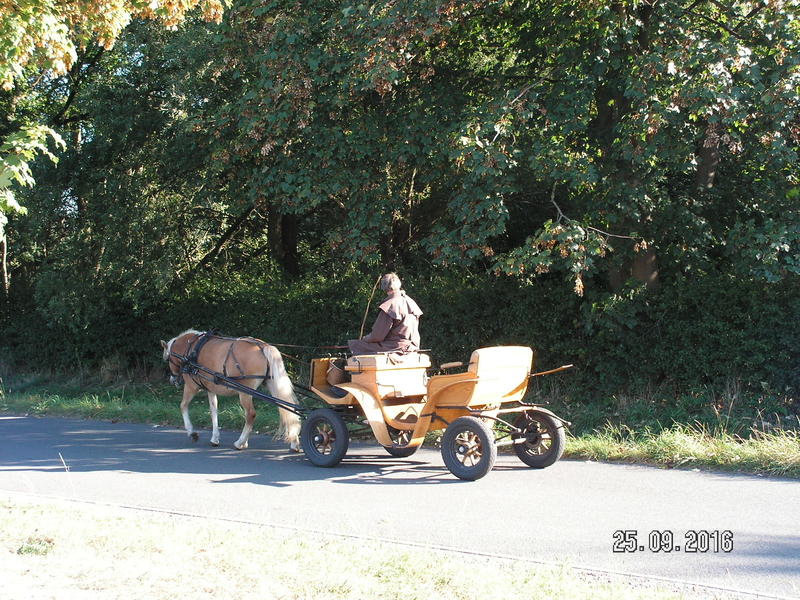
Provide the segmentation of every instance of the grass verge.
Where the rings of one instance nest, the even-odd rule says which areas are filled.
[[[671,467],[700,467],[751,473],[800,478],[800,436],[795,430],[779,430],[768,432],[752,431],[749,437],[745,438],[721,430],[713,431],[701,425],[677,425],[655,432],[647,429],[635,431],[623,426],[608,425],[597,431],[568,439],[566,456],[594,460],[653,464]]]
[[[183,426],[180,410],[181,391],[172,386],[164,385],[132,384],[107,388],[97,388],[69,381],[45,382],[32,379],[17,382],[12,390],[0,391],[0,412],[41,416],[56,416],[176,426]],[[220,398],[218,415],[220,428],[234,430],[241,429],[244,422],[244,415],[237,398]],[[257,415],[253,432],[272,432],[278,428],[278,413],[274,406],[259,402],[256,406]],[[189,406],[190,417],[195,427],[211,428],[211,420],[207,401],[204,394],[199,394]]]
[[[392,600],[545,598],[576,599],[641,599],[666,600],[698,597],[698,592],[604,576],[578,573],[567,567],[550,567],[522,561],[465,555],[432,549],[404,547],[382,542],[315,535],[254,525],[102,506],[29,501],[17,498],[0,499],[0,561],[3,565],[3,597],[12,600],[24,598],[124,598],[137,597],[167,600],[201,597],[230,598],[310,599],[314,598]]]

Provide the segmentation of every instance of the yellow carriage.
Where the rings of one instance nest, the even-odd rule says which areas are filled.
[[[350,435],[346,423],[366,422],[379,443],[394,457],[408,457],[417,450],[431,431],[444,430],[441,439],[441,453],[446,466],[458,478],[475,481],[487,474],[495,463],[498,446],[511,445],[519,458],[530,467],[543,468],[552,465],[562,456],[565,443],[564,427],[569,424],[544,407],[523,402],[530,377],[563,370],[572,365],[540,373],[531,373],[534,354],[530,348],[521,346],[498,346],[476,349],[462,372],[448,372],[464,365],[452,362],[441,366],[445,373],[428,377],[431,361],[426,353],[357,355],[347,359],[323,358],[312,359],[309,388],[329,406],[311,411],[306,417],[300,437],[305,454],[314,465],[330,468],[339,463],[347,452]]]

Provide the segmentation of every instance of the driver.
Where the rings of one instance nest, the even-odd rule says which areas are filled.
[[[387,273],[381,278],[380,285],[381,289],[387,293],[387,297],[379,305],[380,310],[371,332],[359,340],[348,340],[348,346],[351,354],[371,354],[387,352],[405,353],[418,351],[420,347],[420,337],[418,328],[419,318],[423,313],[415,301],[407,295],[401,288],[401,281],[396,273]]]

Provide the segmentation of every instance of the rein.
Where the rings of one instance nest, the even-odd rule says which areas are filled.
[[[282,399],[264,394],[256,389],[249,388],[238,382],[239,379],[257,377],[261,376],[228,377],[196,363],[193,364],[188,362],[188,357],[171,351],[170,355],[191,366],[191,370],[181,372],[190,373],[194,381],[203,389],[208,389],[195,379],[198,378],[218,384],[223,383],[227,387],[236,391],[245,393],[256,398],[267,400],[277,406],[300,416],[305,414],[303,409],[297,405]]]
[[[349,347],[345,345],[330,345],[326,346],[312,345],[300,345],[281,343],[273,343],[269,345],[277,347],[283,347],[305,349],[346,349]]]
[[[347,350],[349,346],[343,345],[327,345],[323,346],[317,345],[302,345],[282,343],[271,343],[272,346],[283,348],[292,348],[306,350]],[[303,364],[307,363],[307,359],[301,358],[280,350],[279,351],[281,355],[284,359],[289,359],[298,363]]]

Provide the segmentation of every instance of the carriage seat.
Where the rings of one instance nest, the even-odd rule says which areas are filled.
[[[531,372],[533,357],[533,352],[531,348],[523,346],[497,346],[478,349],[473,352],[469,360],[468,372],[475,376],[477,381],[468,404],[487,404],[499,401],[503,402],[521,400],[527,389],[528,378]]]
[[[515,371],[521,369],[529,372],[532,364],[533,352],[531,348],[524,346],[496,346],[477,349],[471,355],[468,367],[468,371],[478,376],[491,374],[501,370]]]
[[[352,381],[375,391],[379,398],[392,398],[423,397],[427,391],[427,375],[426,371],[431,365],[430,356],[424,353],[413,352],[400,355],[391,353],[350,356],[345,369],[350,373]]]
[[[354,355],[348,358],[347,365],[347,370],[351,372],[356,372],[364,370],[402,369],[427,368],[431,366],[431,363],[429,355],[417,352],[411,352],[407,353],[384,353],[376,354]]]

